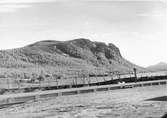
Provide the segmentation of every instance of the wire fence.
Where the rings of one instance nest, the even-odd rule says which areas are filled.
[[[38,87],[38,88],[42,87],[59,86],[69,85],[70,86],[82,84],[83,85],[88,85],[94,83],[98,83],[113,80],[124,78],[129,78],[134,77],[134,74],[126,74],[122,75],[116,75],[101,77],[93,77],[77,78],[76,78],[57,79],[57,78],[48,79],[41,81],[33,81],[30,79],[24,79],[2,78],[0,80],[0,89],[16,89],[27,88]],[[137,76],[138,78],[145,77],[162,76],[163,76],[167,75],[167,72],[155,72],[153,73],[138,73]]]
[[[23,80],[18,79],[6,78],[0,80],[0,89],[16,89],[36,87],[41,88],[39,87],[44,87],[59,86],[72,85],[70,86],[82,84],[82,85],[86,84],[84,85],[89,85],[91,83],[96,83],[100,82],[107,81],[111,80],[111,77],[91,77],[89,78],[75,78],[63,79],[51,80],[37,81],[33,81],[26,79],[21,79]]]

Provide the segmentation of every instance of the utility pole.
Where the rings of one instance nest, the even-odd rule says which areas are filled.
[[[138,69],[134,68],[133,69],[134,71],[135,83],[137,82],[137,75],[136,70]]]

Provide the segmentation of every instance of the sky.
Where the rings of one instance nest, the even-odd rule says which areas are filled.
[[[22,47],[40,40],[69,40],[79,38],[85,38],[89,39],[93,41],[100,41],[108,43],[112,43],[116,45],[120,50],[123,57],[132,62],[138,65],[146,67],[160,62],[167,62],[167,54],[165,54],[167,50],[167,1],[165,0],[0,0],[0,49],[6,49],[17,48]]]

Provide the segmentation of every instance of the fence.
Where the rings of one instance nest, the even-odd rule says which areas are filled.
[[[37,88],[44,87],[61,86],[70,85],[68,86],[81,85],[81,84],[84,85],[84,84],[86,85],[108,81],[120,79],[127,78],[131,78],[135,76],[132,74],[122,74],[124,75],[120,75],[118,79],[118,76],[112,76],[96,77],[80,78],[74,78],[60,79],[56,79],[48,80],[33,82],[24,79],[20,80],[9,78],[1,78],[0,81],[0,89],[17,89],[26,88],[39,87]],[[167,76],[167,73],[165,72],[155,72],[153,73],[138,73],[137,76],[138,78],[145,77],[163,76]]]
[[[91,83],[97,83],[105,81],[108,81],[112,79],[111,77],[92,77],[90,78],[74,78],[64,79],[50,80],[46,80],[42,81],[32,82],[29,80],[17,80],[10,78],[5,78],[0,80],[0,89],[14,89],[29,88],[36,87],[40,88],[41,87],[61,86],[70,85],[68,86],[81,85],[89,85]]]

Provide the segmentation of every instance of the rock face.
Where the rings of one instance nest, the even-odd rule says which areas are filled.
[[[122,57],[120,52],[118,48],[113,44],[107,44],[100,42],[93,42],[87,39],[74,39],[76,40],[64,41],[58,41],[48,40],[37,42],[33,44],[26,46],[22,48],[8,50],[4,50],[0,51],[0,67],[3,68],[18,68],[16,69],[25,68],[41,68],[45,67],[52,68],[53,71],[59,70],[62,73],[74,73],[79,70],[86,71],[90,73],[96,72],[117,71],[123,72],[126,71],[131,71],[135,66],[138,70],[142,70],[143,68],[137,66],[131,63]]]

